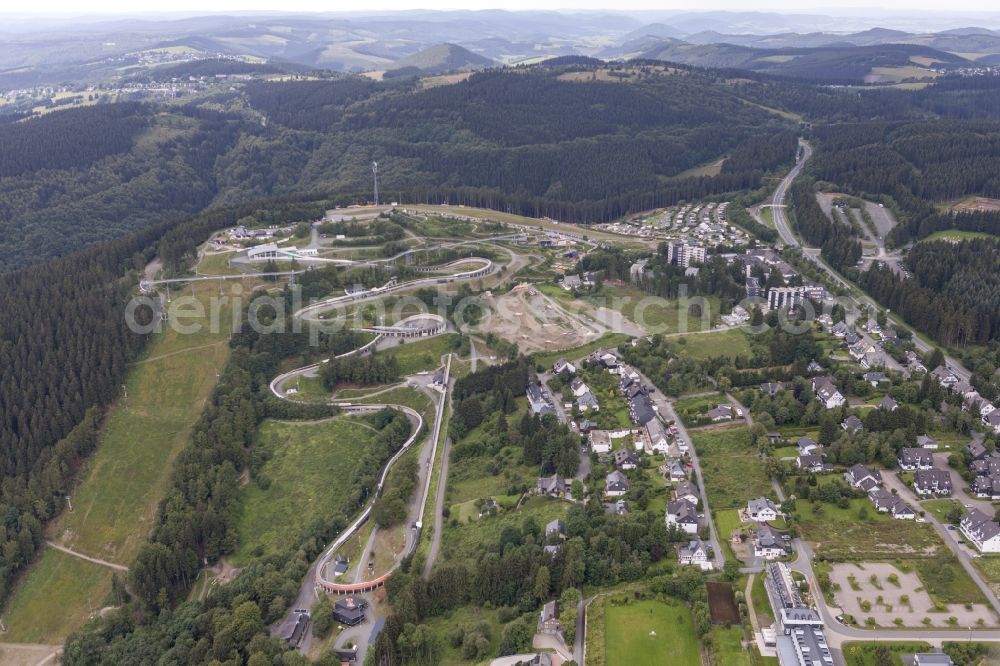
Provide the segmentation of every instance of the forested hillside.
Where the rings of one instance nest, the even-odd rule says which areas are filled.
[[[411,82],[377,83],[362,77],[341,77],[329,80],[247,84],[224,98],[205,100],[213,108],[104,105],[3,126],[3,143],[19,147],[17,155],[0,158],[4,177],[0,186],[0,270],[9,270],[165,219],[178,219],[209,206],[233,205],[282,193],[325,193],[354,202],[370,197],[369,163],[376,158],[382,166],[382,190],[394,199],[475,204],[582,222],[606,221],[622,214],[716,193],[758,187],[763,173],[793,161],[795,127],[781,116],[738,99],[730,87],[694,70],[621,84],[559,78],[593,65],[576,64],[481,73],[462,83],[421,90]],[[729,156],[719,176],[682,177],[683,171]]]
[[[956,244],[944,241],[918,243],[909,253],[906,262],[913,272],[914,280],[902,280],[890,270],[874,268],[862,276],[862,286],[878,300],[918,328],[945,344],[983,344],[1000,336],[1000,273],[996,270],[1000,262],[1000,247],[995,240],[977,239]]]

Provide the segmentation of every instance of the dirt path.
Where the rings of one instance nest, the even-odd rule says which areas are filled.
[[[128,571],[128,567],[120,564],[113,563],[83,554],[68,548],[47,540],[45,543],[56,550],[87,561],[96,564],[124,572]]]

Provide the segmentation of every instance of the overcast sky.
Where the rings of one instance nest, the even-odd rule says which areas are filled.
[[[609,0],[471,0],[342,0],[335,2],[316,0],[161,0],[139,3],[134,0],[89,0],[85,4],[75,0],[33,0],[27,3],[15,2],[0,2],[0,12],[21,15],[42,13],[72,15],[99,13],[136,13],[146,11],[197,13],[270,10],[286,12],[293,11],[326,12],[413,9],[503,9],[514,10],[537,9],[586,10],[611,9],[615,10],[702,11],[708,10],[805,12],[852,13],[854,9],[838,5],[827,0],[818,0],[814,3],[795,0],[706,0],[693,4],[688,0],[622,0],[616,3]],[[952,0],[944,4],[937,0],[879,0],[870,4],[855,3],[860,14],[875,9],[894,11],[921,10],[939,12],[999,11],[996,0]]]

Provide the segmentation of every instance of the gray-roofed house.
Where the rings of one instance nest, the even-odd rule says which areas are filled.
[[[665,519],[666,524],[668,527],[672,525],[685,532],[691,534],[697,533],[698,529],[698,517],[696,505],[685,499],[678,499],[668,503]]]
[[[903,447],[899,452],[897,458],[900,468],[907,471],[920,470],[927,470],[932,468],[934,463],[931,451],[927,449],[921,448]]]
[[[677,485],[674,492],[677,499],[686,499],[693,504],[697,505],[699,501],[699,495],[693,483],[689,481],[683,481]]]
[[[748,500],[747,509],[747,513],[750,519],[759,522],[768,522],[776,519],[780,512],[771,500],[765,497]]]
[[[566,534],[565,525],[561,519],[555,519],[547,524],[545,528],[545,533],[546,537],[555,536],[562,538],[565,538]]]
[[[938,442],[934,438],[927,435],[920,435],[916,437],[916,442],[919,447],[930,450],[934,450],[938,449]]]
[[[859,417],[855,415],[850,415],[842,422],[841,427],[846,431],[850,433],[856,433],[863,429],[863,424]]]
[[[565,479],[558,474],[555,474],[550,477],[540,477],[537,481],[536,489],[539,494],[555,497],[562,497],[568,489],[568,485]]]
[[[600,406],[598,399],[594,396],[592,392],[588,391],[577,398],[577,406],[582,411],[587,411],[589,410],[598,411]]]
[[[878,409],[891,412],[896,410],[899,405],[894,399],[889,396],[884,396],[877,405]]]
[[[630,484],[628,479],[621,471],[615,470],[610,473],[606,476],[605,491],[605,495],[609,497],[617,497],[623,495],[628,492],[630,488]]]
[[[636,469],[641,462],[639,457],[632,451],[627,448],[621,448],[613,452],[612,456],[615,466],[619,469]]]
[[[797,456],[796,463],[798,468],[804,471],[815,473],[821,473],[824,469],[824,464],[822,455],[810,454]]]
[[[963,534],[983,553],[993,553],[1000,552],[1000,524],[980,510],[974,508],[967,513],[960,523],[960,528]]]
[[[815,454],[819,450],[820,446],[816,441],[809,437],[802,437],[797,440],[797,445],[798,453],[801,455]]]
[[[766,559],[775,559],[783,556],[786,552],[784,542],[779,532],[768,525],[763,525],[757,531],[754,543],[754,556]]]
[[[691,541],[686,545],[681,547],[678,552],[678,560],[680,564],[698,566],[704,570],[710,570],[714,567],[710,557],[710,552],[708,548],[701,540],[696,539]]]
[[[915,472],[913,481],[914,489],[920,496],[935,495],[950,495],[952,492],[952,482],[950,473],[946,470],[936,469],[920,469]]]
[[[866,492],[870,492],[872,488],[880,485],[882,480],[881,475],[877,470],[873,470],[861,464],[855,464],[845,472],[845,479],[852,487],[861,489]]]

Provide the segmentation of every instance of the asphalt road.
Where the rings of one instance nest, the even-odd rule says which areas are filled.
[[[666,421],[673,420],[676,424],[679,436],[683,438],[689,445],[689,455],[692,467],[696,475],[701,499],[701,507],[699,513],[703,513],[709,528],[710,534],[709,540],[714,554],[715,567],[721,571],[725,561],[724,554],[719,541],[715,524],[711,517],[707,493],[701,468],[693,442],[688,432],[674,410],[671,402],[665,398],[661,391],[657,390],[650,395],[651,400],[658,408],[660,416]],[[641,382],[648,386],[656,386],[643,374],[639,373]]]
[[[818,249],[806,247],[799,242],[791,228],[782,205],[792,182],[799,174],[813,153],[812,149],[805,141],[799,140],[803,150],[803,156],[777,187],[772,198],[774,224],[784,244],[789,246],[802,248],[804,256],[828,274],[834,282],[856,294],[858,288],[843,278],[820,258]],[[965,381],[969,380],[971,373],[954,358],[946,355],[945,360],[954,374]],[[859,307],[882,309],[876,302],[865,294],[851,297]],[[914,333],[913,341],[918,350],[924,353],[930,352],[933,347]],[[896,316],[888,312],[888,317],[897,329],[913,330]]]

